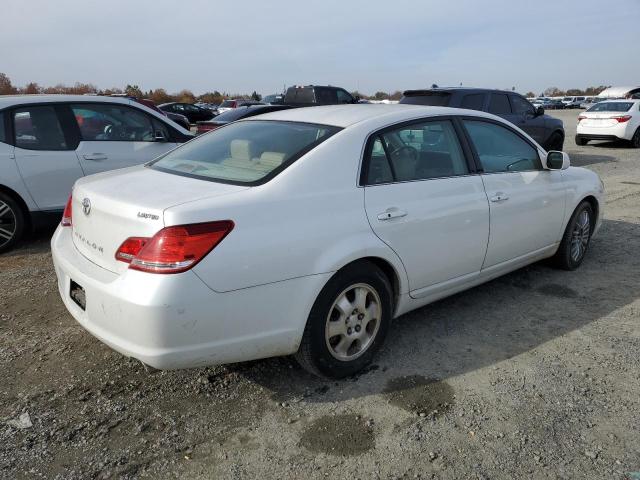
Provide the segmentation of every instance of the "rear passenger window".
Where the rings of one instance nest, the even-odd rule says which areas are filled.
[[[338,99],[337,95],[336,90],[328,88],[315,88],[316,103],[324,105],[333,105],[338,103]]]
[[[506,94],[495,94],[494,92],[491,96],[489,106],[489,112],[498,115],[511,113],[511,109],[508,98]]]
[[[463,108],[482,111],[484,103],[484,94],[468,94],[463,97],[461,103],[461,108]]]
[[[353,101],[353,97],[345,91],[343,90],[337,90],[337,103],[340,104],[351,104]]]
[[[421,180],[467,174],[468,168],[454,128],[449,120],[418,123],[385,132],[376,137],[369,153],[367,179],[369,184]]]
[[[144,113],[124,105],[94,104],[79,104],[71,106],[81,133],[82,140],[87,141],[154,141],[153,127],[150,118]]]
[[[367,184],[377,184],[393,182],[393,175],[380,137],[377,137],[374,141],[371,147],[371,151],[369,159],[368,169]]]
[[[464,125],[474,145],[485,173],[512,172],[543,169],[537,150],[522,138],[507,128],[496,124],[483,121],[463,120]]]
[[[61,125],[55,110],[50,106],[33,106],[19,109],[15,111],[13,116],[16,147],[32,150],[47,150],[51,151],[60,150],[67,150],[67,146]]]

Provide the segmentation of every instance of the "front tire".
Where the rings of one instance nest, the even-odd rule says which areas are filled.
[[[583,201],[575,210],[566,228],[560,245],[553,259],[556,266],[562,269],[571,271],[577,269],[581,264],[588,250],[589,245],[592,232],[595,225],[595,220],[593,210],[589,202]]]
[[[11,250],[20,239],[24,231],[25,225],[25,216],[23,210],[15,200],[10,196],[0,192],[0,253]]]
[[[553,132],[548,141],[547,142],[547,151],[563,151],[564,138],[562,134],[558,132]]]
[[[383,343],[387,333],[392,314],[393,299],[391,286],[387,277],[376,265],[368,261],[360,261],[347,266],[335,274],[321,291],[310,312],[299,349],[295,356],[300,365],[312,374],[328,378],[342,378],[353,375],[369,364]]]

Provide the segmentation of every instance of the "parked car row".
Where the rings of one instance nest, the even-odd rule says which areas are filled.
[[[146,106],[142,99],[76,96],[0,97],[0,188],[0,251],[9,249],[39,217],[64,212],[51,244],[61,299],[81,325],[111,347],[156,368],[181,368],[293,354],[307,370],[324,377],[343,377],[357,372],[371,361],[384,340],[393,317],[548,256],[564,269],[579,267],[601,222],[602,184],[591,171],[569,167],[569,156],[561,152],[565,134],[562,124],[514,92],[468,88],[407,90],[398,105],[366,105],[340,87],[310,85],[290,87],[274,104],[234,103],[217,116],[207,108],[181,103]],[[196,138],[161,112],[185,116],[207,134]],[[631,110],[618,106],[615,122],[633,124]]]

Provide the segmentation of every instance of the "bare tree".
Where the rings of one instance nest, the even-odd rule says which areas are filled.
[[[12,85],[11,81],[7,75],[1,72],[0,73],[0,95],[10,95],[16,93],[16,88]]]

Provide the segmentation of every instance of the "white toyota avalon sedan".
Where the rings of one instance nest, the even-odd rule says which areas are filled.
[[[546,152],[521,130],[496,116],[476,111],[406,105],[345,105],[284,110],[233,123],[191,141],[148,164],[78,179],[62,220],[51,242],[61,298],[80,325],[112,348],[156,368],[169,369],[210,365],[292,354],[311,372],[328,377],[345,377],[364,367],[380,348],[395,317],[434,301],[550,256],[560,268],[572,270],[579,266],[602,219],[603,186],[595,172],[569,166],[569,157],[561,152]]]

